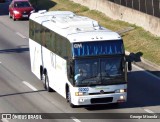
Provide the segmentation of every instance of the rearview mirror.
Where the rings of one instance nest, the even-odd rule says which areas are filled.
[[[132,69],[132,64],[129,60],[128,65],[128,70],[131,71]]]
[[[73,66],[70,66],[70,78],[74,77],[73,76]]]

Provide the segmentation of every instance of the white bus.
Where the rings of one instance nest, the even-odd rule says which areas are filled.
[[[127,100],[127,63],[126,63],[124,46],[122,38],[117,33],[107,29],[99,25],[97,21],[87,17],[77,15],[72,12],[68,11],[52,11],[48,12],[44,10],[42,10],[35,13],[31,14],[29,21],[29,44],[30,52],[31,70],[38,78],[42,80],[45,89],[49,92],[54,90],[62,96],[67,99],[71,107],[82,105],[89,105],[104,104],[124,102]],[[131,63],[128,63],[128,69],[131,69]]]

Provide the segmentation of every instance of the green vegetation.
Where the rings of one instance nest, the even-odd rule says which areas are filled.
[[[90,10],[86,7],[80,5],[71,1],[67,0],[39,0],[38,2],[38,6],[42,6],[48,10],[68,10],[80,15],[87,16],[96,20],[103,26],[111,30],[116,31],[120,30],[127,27],[135,27],[135,29],[129,32],[123,34],[122,36],[124,40],[125,47],[127,51],[137,53],[137,52],[141,52],[143,54],[143,58],[144,58],[159,65],[160,65],[160,37],[157,37],[146,31],[142,28],[128,23],[117,20],[112,20],[112,19],[107,17],[102,13],[94,10]],[[48,8],[49,7],[51,8]]]

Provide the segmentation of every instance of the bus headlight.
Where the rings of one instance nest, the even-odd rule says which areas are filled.
[[[116,92],[114,93],[123,93],[127,91],[126,89],[119,89],[114,91]]]
[[[88,94],[85,92],[75,92],[75,96],[83,96]]]
[[[119,103],[127,101],[126,100],[125,96],[120,96],[118,100],[116,101]]]
[[[83,92],[75,92],[75,96],[83,96]]]
[[[120,96],[120,100],[124,100],[126,98],[124,96]]]

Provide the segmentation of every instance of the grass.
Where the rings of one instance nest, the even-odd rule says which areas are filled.
[[[88,10],[90,9],[86,7],[68,0],[39,0],[38,3],[39,6],[43,6],[43,8],[46,8],[51,11],[52,10],[64,10],[71,11],[79,15],[86,16],[87,16],[98,21],[101,25],[111,30],[116,31],[120,30],[127,27],[135,27],[135,29],[122,35],[124,42],[126,50],[134,53],[140,52],[144,55],[142,57],[146,59],[159,65],[160,65],[160,37],[157,37],[146,31],[142,28],[122,21],[117,20],[113,20],[110,18],[109,18],[102,13],[94,10]]]

